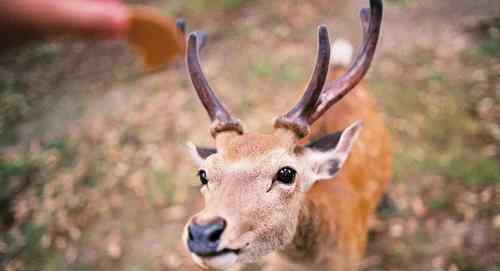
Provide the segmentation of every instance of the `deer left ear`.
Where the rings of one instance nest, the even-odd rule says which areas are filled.
[[[202,147],[195,146],[193,143],[189,142],[186,144],[189,151],[189,153],[196,164],[197,166],[201,166],[201,165],[205,159],[211,155],[216,153],[218,151],[214,148]]]
[[[314,176],[314,181],[331,178],[335,176],[342,167],[347,159],[354,143],[358,137],[362,127],[362,121],[357,121],[344,130],[343,132],[330,135],[324,137],[307,145],[305,155],[310,168]]]

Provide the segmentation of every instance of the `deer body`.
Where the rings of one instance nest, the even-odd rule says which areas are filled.
[[[293,242],[283,250],[269,260],[268,270],[356,270],[364,253],[369,226],[369,219],[373,217],[378,203],[386,189],[391,176],[392,164],[392,153],[390,136],[374,99],[364,85],[360,84],[347,96],[326,113],[312,128],[310,138],[319,138],[343,129],[356,120],[362,120],[364,124],[363,131],[353,147],[349,158],[339,173],[331,180],[315,183],[311,190],[307,192],[304,206],[298,224],[298,229]],[[333,67],[329,80],[333,80],[346,71],[343,67]]]
[[[202,267],[225,269],[241,264],[254,262],[270,255],[268,270],[327,270],[350,271],[357,270],[365,249],[369,222],[390,178],[391,154],[389,135],[377,110],[374,100],[362,86],[357,86],[368,70],[377,44],[382,17],[382,0],[370,0],[371,9],[362,9],[361,16],[364,36],[362,49],[348,68],[333,67],[328,78],[330,58],[330,44],[326,27],[320,25],[318,35],[318,53],[315,67],[309,83],[303,96],[291,110],[275,120],[273,134],[245,133],[239,121],[231,116],[213,92],[203,74],[199,60],[201,35],[197,33],[189,34],[187,50],[187,63],[193,84],[201,101],[212,121],[211,132],[216,144],[216,149],[191,147],[191,153],[199,168],[198,175],[202,184],[201,191],[205,199],[205,208],[190,219],[185,228],[183,239],[194,261]],[[356,87],[355,92],[346,94]],[[364,125],[364,133],[359,134]],[[333,104],[337,105],[328,111]]]

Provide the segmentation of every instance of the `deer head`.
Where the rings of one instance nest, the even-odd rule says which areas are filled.
[[[318,47],[316,63],[310,80],[303,96],[291,110],[275,120],[273,134],[245,133],[239,121],[232,117],[211,89],[204,75],[199,62],[200,42],[204,37],[196,32],[188,35],[187,56],[187,66],[195,89],[212,122],[210,131],[216,142],[216,148],[199,148],[191,145],[191,153],[199,168],[197,175],[202,185],[201,191],[205,199],[205,208],[188,221],[183,235],[184,241],[195,262],[202,266],[216,268],[226,268],[236,263],[252,262],[271,252],[282,248],[291,242],[299,222],[299,216],[304,200],[304,195],[316,181],[331,179],[341,169],[362,127],[361,121],[354,123],[341,132],[328,136],[304,146],[297,142],[308,135],[310,125],[359,83],[369,68],[378,40],[382,16],[382,0],[370,0],[371,8],[360,11],[364,36],[362,47],[345,74],[325,86],[330,60],[330,44],[327,28],[323,26],[318,27]]]

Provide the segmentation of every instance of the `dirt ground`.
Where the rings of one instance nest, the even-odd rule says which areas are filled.
[[[7,270],[124,270],[129,271],[196,270],[182,248],[180,234],[187,217],[197,209],[200,196],[194,166],[188,158],[183,144],[187,141],[208,145],[212,144],[206,114],[195,96],[182,61],[162,72],[145,75],[127,45],[119,42],[99,44],[61,42],[36,45],[0,55],[0,268]],[[382,206],[379,219],[371,235],[363,270],[500,271],[500,0],[386,0],[383,31],[379,49],[366,80],[378,101],[393,135],[396,160],[389,198]],[[208,31],[210,40],[202,56],[208,79],[226,104],[243,122],[247,130],[270,132],[273,117],[287,109],[301,93],[314,62],[316,25],[326,23],[333,37],[343,37],[359,45],[361,33],[358,16],[359,9],[369,4],[367,0],[331,1],[196,0],[182,1],[139,1],[157,7],[170,16],[187,18],[189,29]],[[248,270],[259,270],[258,264]]]

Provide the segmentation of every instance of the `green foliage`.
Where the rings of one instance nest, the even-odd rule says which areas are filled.
[[[9,195],[11,191],[12,185],[12,177],[21,177],[25,176],[30,173],[34,168],[34,164],[30,161],[21,160],[10,162],[4,161],[0,159],[0,200],[6,199]],[[4,214],[0,214],[1,217]]]
[[[25,247],[25,252],[29,255],[33,254],[34,253],[39,250],[39,244],[42,236],[45,231],[44,227],[39,226],[32,223],[26,223],[22,228],[23,236],[24,236],[26,240]]]
[[[500,38],[495,38],[491,37],[482,41],[480,41],[478,45],[472,49],[473,56],[474,55],[480,57],[500,57]]]
[[[11,232],[4,232],[0,233],[0,239],[8,244],[8,249],[4,255],[6,259],[10,259],[20,254],[30,255],[30,257],[37,258],[38,256],[45,255],[45,251],[41,250],[39,245],[41,238],[45,232],[45,228],[30,222],[28,222],[20,226],[20,231],[23,237],[23,243],[17,243],[13,235],[11,235]],[[0,260],[0,266],[1,266],[2,262]]]
[[[22,176],[29,172],[32,168],[33,166],[31,162],[29,161],[20,160],[12,162],[8,162],[0,160],[0,186],[3,187],[3,183],[9,179],[10,178],[16,176]]]

